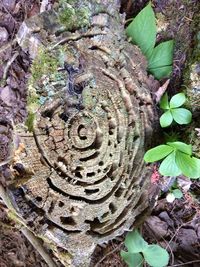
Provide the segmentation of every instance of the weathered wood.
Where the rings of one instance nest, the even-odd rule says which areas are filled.
[[[72,266],[89,266],[90,257],[96,245],[107,241],[129,230],[142,219],[149,209],[148,189],[151,172],[149,167],[145,166],[143,159],[144,153],[151,141],[156,120],[156,116],[146,73],[146,62],[139,49],[126,41],[124,31],[123,16],[118,14],[118,1],[100,1],[109,4],[106,9],[103,4],[98,5],[91,1],[68,1],[74,3],[67,6],[65,12],[79,7],[79,15],[86,7],[89,11],[84,27],[81,23],[67,30],[67,26],[60,23],[59,15],[64,9],[43,13],[25,22],[18,35],[18,40],[24,50],[31,51],[31,40],[37,40],[37,47],[32,68],[32,76],[30,80],[28,105],[29,117],[27,122],[28,128],[19,126],[17,132],[24,147],[15,157],[12,167],[14,182],[10,191],[12,202],[17,212],[21,216],[28,227],[37,235],[51,243],[53,248],[58,247],[63,248],[73,256],[71,262]],[[54,19],[54,27],[49,28],[52,15]],[[37,32],[33,27],[39,27]],[[64,262],[63,256],[59,258]]]

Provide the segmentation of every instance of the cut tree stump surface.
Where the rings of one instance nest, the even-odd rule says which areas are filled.
[[[148,212],[150,206],[148,192],[151,173],[151,168],[144,165],[143,156],[152,139],[157,118],[146,72],[146,61],[138,48],[127,42],[125,37],[123,16],[113,7],[118,7],[116,1],[106,6],[94,3],[90,1],[84,1],[84,8],[88,9],[89,15],[85,15],[86,23],[84,28],[74,26],[70,30],[60,22],[60,12],[64,10],[82,10],[83,6],[77,0],[71,5],[58,7],[53,11],[45,12],[24,22],[21,27],[18,34],[18,41],[24,51],[33,52],[32,75],[29,82],[28,101],[28,108],[29,114],[26,125],[17,125],[15,132],[19,146],[15,151],[11,169],[13,174],[13,182],[10,186],[9,194],[16,212],[22,217],[25,223],[34,233],[50,243],[53,250],[57,247],[66,250],[73,258],[65,257],[57,249],[56,253],[65,265],[82,266],[89,266],[90,256],[94,250],[96,245],[108,241],[132,228],[134,224],[138,224]]]

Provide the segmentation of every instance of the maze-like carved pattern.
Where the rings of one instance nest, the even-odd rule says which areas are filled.
[[[19,183],[13,191],[13,198],[18,210],[29,226],[37,233],[44,236],[60,246],[80,257],[77,252],[82,247],[86,251],[81,253],[90,254],[96,244],[107,241],[129,229],[137,219],[140,219],[148,207],[148,180],[151,174],[143,161],[144,150],[152,138],[154,110],[150,92],[146,84],[147,77],[145,72],[146,64],[138,48],[124,41],[119,35],[123,36],[122,32],[117,32],[107,25],[101,31],[107,34],[96,34],[98,20],[107,23],[107,13],[102,21],[102,15],[95,15],[94,24],[84,36],[67,42],[63,44],[67,62],[62,68],[65,85],[55,89],[54,93],[36,112],[33,134],[22,132],[20,137],[25,146],[25,150],[21,154],[14,166],[15,174],[29,179],[25,182]]]

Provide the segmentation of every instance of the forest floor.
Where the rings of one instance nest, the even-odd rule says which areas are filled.
[[[175,266],[196,267],[200,266],[200,209],[199,205],[200,197],[200,182],[187,180],[183,177],[179,177],[180,187],[184,190],[183,198],[175,200],[172,204],[166,201],[166,193],[161,194],[151,215],[145,222],[141,229],[143,236],[148,242],[160,244],[168,250],[170,254],[170,267]],[[0,0],[0,78],[1,82],[0,87],[0,120],[7,118],[12,119],[15,123],[23,121],[26,116],[26,84],[29,73],[29,68],[31,63],[29,58],[19,47],[15,41],[15,36],[21,24],[25,19],[38,14],[41,10],[40,0]],[[158,36],[158,41],[171,39],[175,39],[175,47],[173,71],[168,89],[170,94],[174,94],[180,91],[184,83],[184,74],[190,61],[193,49],[195,45],[195,36],[199,30],[196,21],[197,14],[200,12],[200,5],[199,0],[152,0],[152,2],[157,19],[159,31]],[[15,224],[7,217],[5,205],[0,198],[0,267],[39,267],[47,266],[38,253],[15,226]],[[103,246],[98,246],[93,257],[91,267],[119,267],[126,266],[121,259],[119,253],[123,246],[124,236],[123,236]],[[127,14],[127,19],[135,15],[145,6],[148,1],[144,0],[136,1],[123,1],[121,10]],[[0,142],[0,161],[5,158],[8,153],[6,147],[9,141],[5,135]],[[9,169],[4,167],[0,167],[0,182],[6,186],[6,179],[9,175]],[[170,187],[162,177],[154,186],[155,190],[162,183],[164,183],[163,188]],[[54,1],[49,0],[47,8],[51,9]],[[2,130],[0,127],[0,134]]]

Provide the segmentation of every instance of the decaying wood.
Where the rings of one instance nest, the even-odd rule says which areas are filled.
[[[89,266],[90,257],[96,245],[108,241],[130,229],[142,219],[149,209],[148,190],[151,173],[150,167],[144,165],[143,156],[152,139],[155,125],[156,116],[150,90],[147,85],[146,62],[139,49],[126,41],[123,26],[123,18],[114,7],[118,7],[118,1],[104,1],[100,9],[95,9],[96,1],[84,1],[84,5],[90,5],[90,16],[88,26],[55,35],[55,29],[58,34],[59,24],[54,27],[49,27],[37,23],[44,23],[44,18],[50,21],[53,13],[53,18],[57,18],[57,12],[44,12],[37,17],[29,19],[22,27],[18,36],[18,40],[23,49],[30,52],[31,40],[33,41],[35,61],[39,60],[37,55],[38,47],[45,46],[53,58],[62,51],[63,62],[59,62],[56,73],[45,73],[35,80],[31,87],[37,96],[37,103],[34,112],[33,132],[28,132],[27,127],[19,127],[17,133],[24,148],[15,158],[12,163],[13,177],[13,183],[10,189],[12,203],[17,212],[32,231],[53,245],[62,248],[72,255],[71,264],[75,266]],[[46,39],[40,35],[42,28],[46,30]],[[81,1],[74,1],[74,6],[81,5]]]

